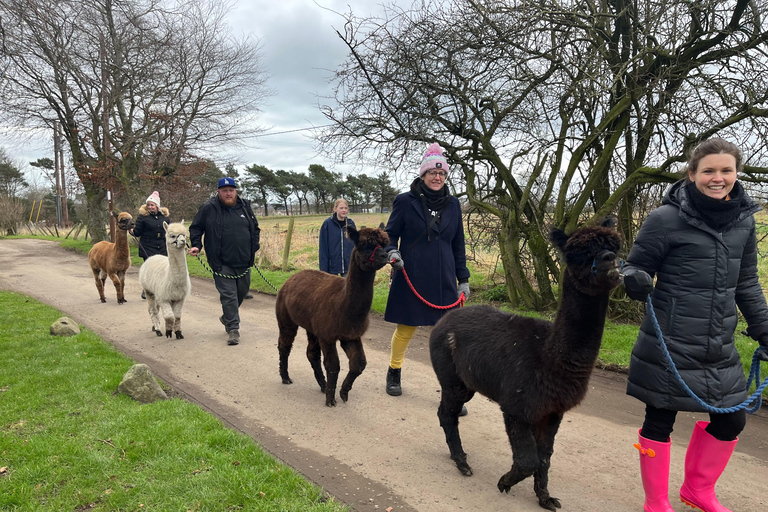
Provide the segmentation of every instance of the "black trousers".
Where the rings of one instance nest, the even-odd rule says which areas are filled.
[[[239,330],[240,325],[239,308],[250,288],[251,276],[251,272],[250,268],[244,269],[242,268],[238,269],[223,265],[221,271],[214,274],[214,283],[220,295],[220,301],[222,306],[223,316],[226,331]],[[231,276],[241,276],[236,278],[232,277],[225,277],[222,275]]]
[[[646,412],[644,424],[640,435],[645,438],[660,442],[666,442],[671,435],[676,417],[678,411],[656,408],[646,404]],[[736,412],[721,414],[710,413],[710,424],[705,428],[708,433],[720,441],[733,441],[743,430],[746,424],[746,410],[742,409]]]

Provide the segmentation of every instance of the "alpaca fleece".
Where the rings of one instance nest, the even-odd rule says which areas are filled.
[[[347,227],[347,235],[355,245],[351,257],[349,274],[344,278],[315,270],[304,270],[290,277],[280,289],[276,301],[276,314],[279,330],[278,348],[280,361],[279,372],[284,384],[292,384],[288,371],[288,360],[299,325],[306,330],[308,341],[307,356],[321,390],[326,393],[326,405],[331,407],[336,405],[335,395],[340,366],[336,343],[338,339],[349,360],[349,371],[342,385],[339,396],[346,402],[354,381],[363,371],[367,363],[361,339],[368,327],[368,316],[372,303],[374,282],[376,271],[388,263],[387,253],[384,249],[390,241],[382,225],[379,229],[364,228],[359,231],[352,227]],[[321,353],[327,373],[327,382],[321,364]]]
[[[163,221],[168,256],[156,255],[149,257],[140,268],[139,279],[146,296],[149,314],[153,324],[152,330],[156,332],[157,336],[162,336],[160,317],[160,311],[165,321],[165,334],[169,339],[174,332],[177,339],[183,339],[180,324],[183,305],[191,290],[191,283],[189,277],[186,256],[186,229],[183,222],[169,224]]]
[[[89,265],[93,273],[97,289],[102,303],[106,303],[104,285],[108,275],[112,281],[116,290],[118,305],[127,302],[124,293],[126,272],[131,265],[127,233],[134,225],[131,214],[122,211],[118,216],[113,210],[112,214],[116,219],[117,228],[115,235],[115,242],[102,241],[95,244],[88,253]]]
[[[513,453],[513,466],[498,482],[497,489],[507,493],[513,485],[530,476],[534,475],[534,489],[541,507],[554,511],[561,506],[558,499],[549,495],[548,474],[555,436],[564,414],[583,399],[599,351],[610,293],[619,283],[619,262],[617,254],[621,246],[621,238],[614,228],[615,220],[611,219],[602,226],[582,228],[569,237],[559,230],[553,230],[549,239],[563,254],[566,264],[562,285],[562,301],[554,322],[513,315],[488,306],[474,306],[451,311],[435,327],[430,337],[431,361],[441,387],[441,400],[437,413],[453,460],[461,473],[469,477],[473,473],[461,444],[458,426],[461,407],[478,392],[497,402],[502,410],[507,434]]]

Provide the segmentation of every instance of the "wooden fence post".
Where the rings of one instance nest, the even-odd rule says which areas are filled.
[[[289,221],[282,261],[282,272],[287,272],[288,266],[288,260],[291,244],[292,235],[294,228],[294,216],[289,217]]]

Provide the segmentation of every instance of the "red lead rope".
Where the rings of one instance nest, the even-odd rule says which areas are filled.
[[[412,284],[405,269],[401,269],[401,270],[410,288],[416,296],[419,299],[425,304],[430,307],[441,310],[445,310],[453,308],[457,306],[462,307],[464,306],[465,298],[463,291],[456,302],[450,305],[442,306],[433,304],[429,302],[420,295],[416,290]]]

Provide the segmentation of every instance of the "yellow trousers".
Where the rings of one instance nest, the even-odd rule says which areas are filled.
[[[406,350],[418,326],[410,326],[401,324],[397,324],[396,330],[393,334],[391,342],[391,350],[390,367],[394,369],[398,369],[402,367]]]

